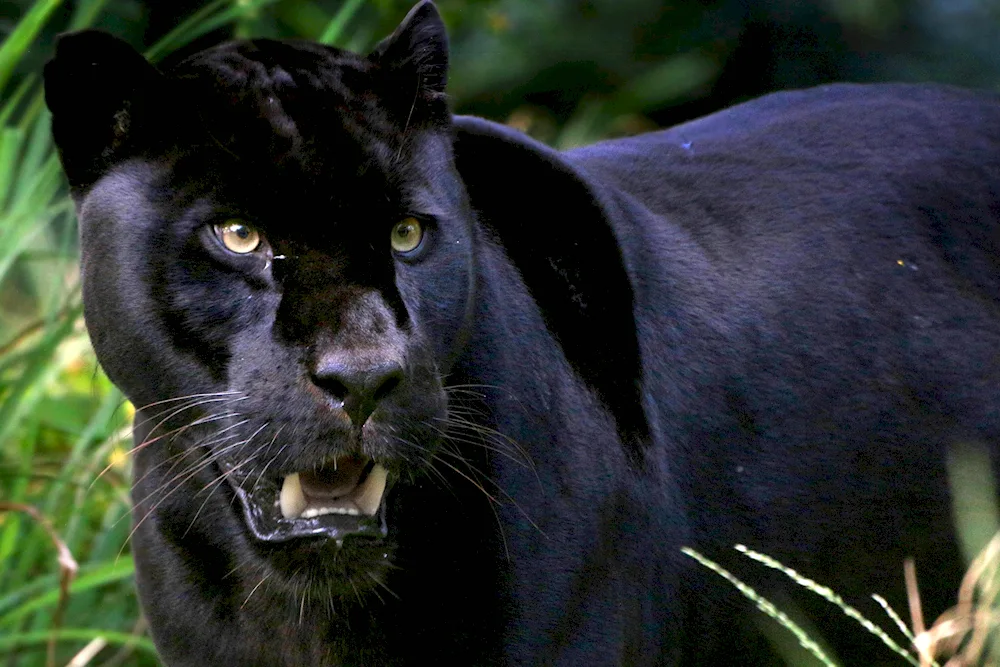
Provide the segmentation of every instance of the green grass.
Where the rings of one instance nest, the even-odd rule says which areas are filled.
[[[905,580],[912,628],[907,626],[898,614],[878,592],[873,591],[871,597],[887,615],[888,623],[880,624],[872,621],[834,591],[764,554],[737,544],[736,550],[759,565],[780,572],[798,585],[825,600],[859,625],[859,630],[873,635],[899,657],[899,664],[920,667],[1000,665],[1000,515],[995,483],[991,473],[988,448],[976,443],[956,443],[950,449],[948,470],[956,529],[968,569],[955,595],[957,604],[928,625],[923,618],[915,564],[911,559],[902,564],[902,575]],[[804,628],[769,600],[717,563],[698,551],[684,546],[682,552],[728,582],[765,614],[792,636],[802,650],[790,649],[785,636],[770,634],[773,644],[789,665],[836,667],[839,663],[828,652],[815,628]],[[924,570],[933,578],[933,563],[924,563]]]
[[[0,654],[5,664],[32,665],[66,661],[78,647],[108,630],[128,635],[139,612],[131,592],[131,558],[117,558],[128,528],[125,472],[122,465],[91,489],[95,473],[105,466],[111,452],[123,445],[127,415],[120,395],[97,370],[82,324],[75,256],[75,223],[49,132],[49,117],[44,107],[38,76],[28,76],[8,91],[17,65],[59,2],[38,0],[0,48],[0,86],[5,102],[0,110],[0,504],[9,511],[0,514]],[[64,548],[80,565],[66,605],[61,604],[58,552],[43,522],[49,524]],[[85,18],[98,3],[81,3],[78,15]],[[135,654],[149,641],[141,637],[128,649]],[[11,508],[29,506],[43,521]]]

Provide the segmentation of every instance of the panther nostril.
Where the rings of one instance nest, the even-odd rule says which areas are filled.
[[[393,391],[402,381],[402,369],[398,368],[385,377],[381,384],[376,390],[373,395],[373,400],[377,402]]]
[[[320,364],[312,374],[313,383],[324,391],[342,402],[342,407],[356,427],[363,425],[375,410],[378,404],[396,389],[404,379],[403,369],[399,363],[389,362],[359,368],[351,364],[335,360],[330,363]]]
[[[336,377],[332,376],[322,376],[318,374],[314,374],[312,378],[313,382],[327,393],[342,401],[346,399],[351,392],[346,385]]]

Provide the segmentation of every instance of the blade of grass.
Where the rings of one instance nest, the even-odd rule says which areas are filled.
[[[227,4],[229,0],[215,0],[205,5],[189,16],[147,50],[144,55],[149,60],[155,62],[171,51],[175,50],[192,39],[189,35],[194,31],[223,6]]]
[[[32,7],[18,22],[16,26],[5,41],[0,46],[0,93],[2,91],[20,61],[55,10],[60,5],[62,0],[36,0]]]
[[[844,601],[842,597],[827,587],[819,584],[813,580],[806,577],[795,570],[784,565],[771,557],[738,544],[734,548],[749,558],[769,568],[779,571],[799,585],[840,608],[843,613],[860,624],[863,628],[881,641],[890,649],[915,666],[919,667],[920,663],[911,653],[892,640],[885,631]]]
[[[24,139],[24,134],[18,128],[2,127],[0,131],[0,210],[4,209],[14,186],[17,165]]]
[[[123,399],[117,389],[105,393],[99,406],[84,429],[80,434],[66,458],[57,479],[49,485],[44,506],[45,512],[52,513],[66,501],[64,492],[75,474],[82,470],[87,470],[87,466],[81,464],[94,440],[104,440],[96,437],[99,431],[109,423]],[[86,488],[82,482],[76,487],[78,491],[77,502],[68,505],[71,509],[64,537],[69,544],[75,545],[74,538],[79,527],[84,504],[83,494]]]
[[[236,22],[240,19],[250,14],[257,12],[265,6],[280,1],[278,0],[243,0],[236,5],[207,20],[188,41],[209,32],[228,24]]]
[[[82,0],[76,5],[75,10],[69,24],[68,30],[72,31],[79,30],[89,27],[104,8],[108,0]]]
[[[8,485],[5,495],[5,501],[13,503],[26,502],[31,478],[32,466],[37,440],[37,424],[33,424],[24,429],[24,437],[13,442],[21,450],[16,452],[18,471],[17,477]],[[5,565],[16,551],[19,536],[31,533],[29,528],[25,530],[23,518],[18,514],[6,516],[0,531],[0,585],[12,581],[22,581],[27,580],[15,578],[12,568]]]
[[[134,564],[131,556],[123,556],[119,559],[110,561],[90,571],[77,577],[69,588],[70,596],[97,588],[112,583],[124,580],[134,575]],[[0,617],[0,627],[9,627],[25,617],[40,609],[51,607],[58,603],[60,592],[57,586],[47,590],[43,593],[23,601]]]
[[[37,78],[34,72],[26,75],[14,91],[3,104],[2,110],[0,110],[0,126],[6,126],[9,122],[21,101],[34,84]]]
[[[41,398],[41,388],[60,370],[58,365],[53,363],[56,347],[73,332],[76,320],[83,308],[77,308],[60,325],[47,332],[35,350],[20,378],[16,381],[0,406],[0,444],[12,441],[11,434],[19,427],[23,417],[30,412],[31,406]],[[7,563],[11,555],[19,524],[16,519],[4,523],[0,533],[0,571],[6,576],[14,576]],[[35,438],[22,440],[23,450],[19,457],[29,472],[34,449]],[[23,502],[24,498],[17,495],[6,499],[12,502]]]
[[[160,59],[170,52],[178,49],[201,36],[246,14],[277,1],[278,0],[246,0],[235,3],[230,0],[214,0],[195,12],[146,51],[144,57],[154,62]],[[228,4],[233,5],[227,9],[222,9]]]
[[[56,641],[74,641],[85,642],[100,638],[113,645],[133,645],[153,658],[157,657],[155,647],[150,639],[129,633],[86,628],[64,628],[55,632],[41,631],[17,633],[0,638],[0,649],[11,649],[17,647],[40,645],[49,641],[50,637],[55,637]]]
[[[339,43],[343,31],[347,24],[354,16],[363,4],[365,0],[346,0],[324,29],[317,41],[322,44],[333,45]]]
[[[34,173],[44,171],[46,161],[53,157],[51,133],[51,118],[46,110],[32,123],[26,134],[28,138],[24,151],[20,167],[22,173]],[[32,107],[36,104],[40,98],[33,101]]]
[[[54,667],[55,663],[56,642],[54,634],[60,626],[69,598],[69,587],[78,572],[78,565],[71,552],[53,526],[49,518],[33,506],[19,503],[0,502],[0,512],[19,512],[27,514],[33,518],[38,526],[45,530],[57,550],[57,558],[60,568],[59,596],[56,608],[52,616],[50,637],[48,643],[46,664]]]
[[[685,547],[680,551],[690,557],[726,580],[731,584],[742,594],[754,603],[758,609],[772,618],[792,633],[803,647],[826,667],[837,667],[837,665],[809,635],[796,623],[770,601],[759,594],[751,587],[713,561],[692,549]]]

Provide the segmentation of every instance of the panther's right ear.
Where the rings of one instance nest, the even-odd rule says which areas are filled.
[[[380,72],[378,80],[383,93],[383,101],[404,126],[418,120],[414,114],[442,122],[449,117],[445,92],[448,70],[448,36],[442,19],[432,0],[423,0],[415,5],[392,34],[377,44],[368,59],[379,67]]]
[[[45,100],[53,116],[53,136],[71,186],[77,192],[90,186],[114,164],[133,153],[143,135],[155,131],[152,116],[163,114],[160,99],[165,95],[165,80],[162,74],[126,42],[101,31],[86,30],[62,35],[57,40],[55,57],[46,64],[44,71]]]

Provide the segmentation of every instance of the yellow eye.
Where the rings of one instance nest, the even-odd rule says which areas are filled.
[[[257,230],[238,219],[232,219],[214,226],[215,233],[227,249],[238,254],[247,254],[257,249],[261,242],[261,236]]]
[[[419,246],[423,235],[423,231],[420,222],[416,219],[412,217],[408,217],[397,223],[392,229],[391,234],[391,245],[393,250],[400,253],[404,253],[411,252]]]

